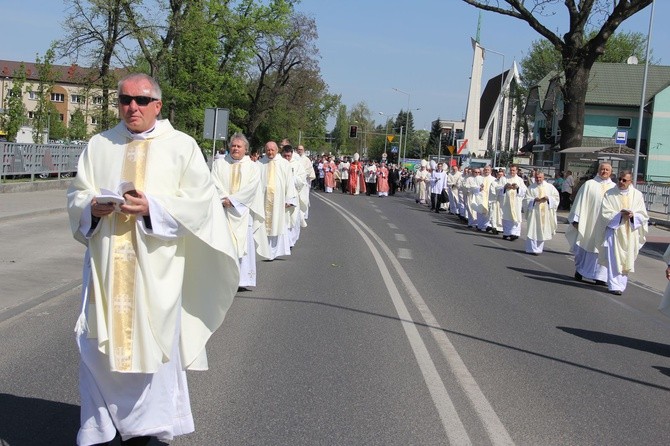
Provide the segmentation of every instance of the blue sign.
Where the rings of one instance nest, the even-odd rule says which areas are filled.
[[[398,153],[398,146],[391,146],[391,150],[390,148],[391,153]]]
[[[626,130],[617,130],[616,133],[615,140],[615,144],[619,145],[623,145],[627,144],[627,142],[628,136],[627,138],[628,131]]]

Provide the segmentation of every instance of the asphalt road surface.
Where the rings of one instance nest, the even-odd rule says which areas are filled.
[[[664,266],[657,253],[641,255],[626,293],[618,297],[572,279],[574,268],[562,233],[557,235],[541,256],[525,255],[522,239],[512,242],[468,229],[451,216],[431,213],[407,195],[384,198],[313,193],[309,221],[290,257],[259,263],[259,287],[239,293],[221,329],[212,338],[208,347],[210,371],[188,373],[196,432],[168,442],[172,445],[462,445],[512,444],[527,445],[663,445],[670,437],[667,408],[670,397],[670,321],[655,310],[665,285]],[[2,297],[0,305],[0,445],[74,445],[78,422],[78,358],[72,329],[78,313],[80,268],[83,249],[70,236],[64,212],[0,223]]]

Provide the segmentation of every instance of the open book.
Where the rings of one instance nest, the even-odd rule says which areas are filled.
[[[133,193],[135,190],[135,185],[131,182],[123,182],[118,186],[116,191],[111,190],[102,188],[100,190],[100,194],[95,197],[97,202],[101,204],[114,204],[117,211],[118,211],[118,206],[125,203],[125,200],[123,196],[126,193]]]

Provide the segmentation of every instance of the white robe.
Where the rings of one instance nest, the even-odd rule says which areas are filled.
[[[556,212],[560,199],[559,193],[553,185],[544,181],[540,184],[534,183],[530,185],[525,195],[527,214],[527,223],[526,252],[538,254],[542,252],[544,241],[551,240],[556,232],[557,226],[557,221]],[[537,203],[535,198],[548,198],[548,202]]]
[[[414,180],[416,185],[416,191],[417,195],[416,200],[423,204],[427,203],[426,202],[427,190],[427,184],[430,178],[430,173],[424,169],[416,172]]]
[[[666,316],[670,317],[670,278],[665,290],[664,294],[658,309]],[[663,259],[666,265],[670,266],[670,244],[664,254]]]
[[[310,198],[309,195],[311,188],[312,183],[315,178],[316,180],[316,174],[314,170],[312,162],[307,155],[300,156],[295,151],[293,155],[294,157],[298,156],[300,161],[301,162],[306,176],[305,183],[307,187],[303,188],[300,192],[300,198],[301,202],[305,204],[306,208],[304,212],[304,218],[306,221],[309,217]]]
[[[513,176],[503,177],[501,182],[503,186],[501,190],[502,196],[502,215],[503,235],[508,236],[520,236],[521,228],[523,199],[526,192],[526,187],[520,176]],[[510,189],[505,191],[504,186],[508,184],[517,184],[518,190]]]
[[[491,196],[495,197],[496,191],[494,187],[495,181],[495,177],[488,175],[481,175],[481,181],[480,190],[476,192],[474,196],[476,215],[477,215],[476,224],[478,229],[484,231],[490,224],[490,201]]]
[[[184,369],[203,370],[207,368],[205,345],[210,336],[221,324],[236,292],[239,273],[229,229],[202,153],[192,138],[175,130],[167,120],[158,122],[153,130],[142,135],[131,135],[123,124],[93,137],[79,158],[78,173],[68,191],[68,211],[74,237],[87,246],[83,275],[82,310],[75,329],[81,354],[80,377],[82,425],[78,435],[78,444],[93,444],[111,440],[118,429],[123,438],[152,434],[163,441],[193,430]],[[138,189],[145,193],[149,202],[151,227],[147,227],[143,218],[130,218],[114,213],[92,223],[90,202],[103,189],[116,190],[123,181],[133,181]]]
[[[624,291],[627,284],[627,277],[630,272],[634,272],[634,263],[641,248],[645,243],[648,230],[648,217],[642,193],[630,185],[627,190],[621,190],[617,187],[611,189],[604,195],[598,225],[599,262],[607,267],[608,271],[607,283],[609,291]],[[623,208],[633,211],[632,221],[623,221],[620,212]]]
[[[235,160],[229,155],[215,159],[212,168],[212,178],[221,199],[227,198],[231,203],[233,207],[223,209],[230,225],[237,252],[240,269],[240,278],[239,287],[256,286],[256,254],[265,258],[269,258],[269,250],[265,222],[260,166],[245,155],[241,160]]]
[[[501,179],[496,178],[491,185],[491,189],[489,193],[489,226],[497,231],[502,231],[502,211],[501,207],[502,191],[503,184]]]
[[[596,242],[595,230],[603,198],[606,192],[616,186],[610,178],[604,179],[598,176],[593,179],[587,181],[578,191],[568,216],[568,226],[565,233],[567,239],[575,256],[575,269],[582,277],[592,280],[607,281],[607,268],[598,263],[598,249]],[[573,223],[577,223],[577,227],[573,227]]]
[[[276,153],[272,160],[265,156],[260,160],[262,167],[262,184],[264,192],[264,202],[267,234],[270,251],[268,259],[272,260],[277,257],[290,255],[290,240],[288,232],[291,214],[291,206],[298,207],[298,198],[289,162]]]
[[[446,178],[448,195],[449,197],[449,212],[453,214],[459,214],[459,197],[458,190],[461,185],[462,179],[462,173],[458,171],[454,173],[448,173]]]
[[[290,162],[290,166],[298,199],[298,206],[289,208],[290,217],[289,230],[290,247],[294,247],[300,236],[300,231],[302,227],[306,227],[306,221],[304,217],[304,213],[307,209],[308,205],[303,199],[302,191],[308,188],[306,182],[306,174],[303,165],[294,152]]]
[[[467,177],[464,182],[465,196],[465,206],[466,216],[468,220],[468,226],[475,226],[477,219],[477,207],[476,196],[481,190],[483,182],[481,175],[473,175]]]

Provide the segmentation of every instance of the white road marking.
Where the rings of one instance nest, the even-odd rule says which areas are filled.
[[[413,259],[412,251],[410,249],[404,248],[399,248],[398,250],[397,257],[401,259]]]
[[[394,234],[396,241],[405,242],[408,240],[404,234],[396,233]]]

